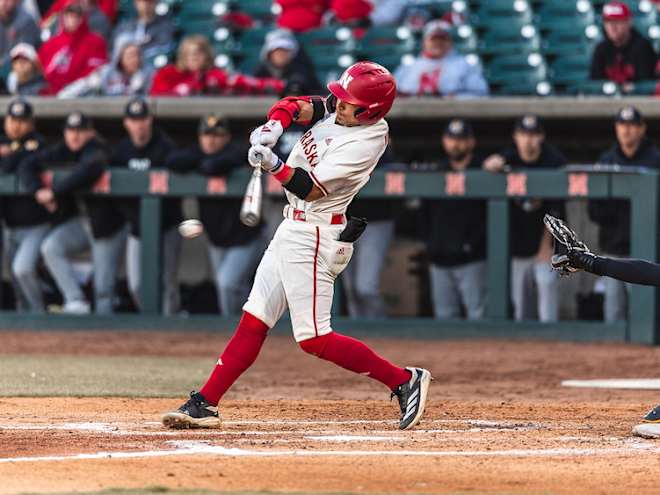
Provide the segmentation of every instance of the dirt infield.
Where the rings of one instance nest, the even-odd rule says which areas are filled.
[[[99,397],[56,398],[0,397],[0,493],[96,491],[113,487],[138,488],[153,486],[218,490],[262,490],[283,492],[492,493],[660,493],[660,442],[629,437],[630,429],[645,410],[660,401],[660,391],[575,389],[560,387],[561,380],[577,378],[648,377],[659,376],[660,348],[614,345],[492,341],[438,342],[379,340],[368,341],[385,356],[401,363],[428,366],[436,377],[426,418],[414,432],[396,431],[396,408],[380,385],[303,354],[289,337],[271,337],[255,367],[239,381],[222,406],[223,430],[211,431],[167,431],[158,426],[158,414],[180,404],[181,398],[104,397],[104,383],[99,382]],[[49,362],[52,356],[84,357],[90,364],[89,356],[134,356],[134,371],[139,383],[141,356],[193,357],[196,368],[210,368],[227,337],[200,333],[21,333],[3,332],[0,353],[0,375],[11,375],[8,357]],[[30,396],[30,380],[25,381],[13,394]]]

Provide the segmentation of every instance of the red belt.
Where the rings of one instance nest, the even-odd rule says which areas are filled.
[[[330,224],[332,225],[345,224],[345,214],[332,214]],[[299,221],[306,222],[306,215],[305,211],[301,210],[293,209],[293,215],[292,219],[295,221]]]

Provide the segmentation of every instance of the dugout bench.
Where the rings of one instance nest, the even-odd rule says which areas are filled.
[[[564,321],[556,323],[514,322],[509,319],[509,250],[508,241],[509,199],[525,197],[575,199],[580,198],[622,198],[631,200],[631,229],[632,257],[658,260],[660,173],[652,171],[633,173],[597,173],[567,170],[563,171],[534,171],[500,174],[472,170],[464,173],[412,172],[375,172],[359,196],[365,198],[485,198],[488,202],[488,302],[486,319],[480,322],[457,320],[438,321],[427,318],[393,318],[377,321],[359,321],[336,317],[333,326],[355,335],[388,336],[419,338],[453,338],[486,337],[529,338],[572,340],[625,341],[643,344],[660,344],[658,289],[654,287],[632,286],[629,321],[613,323],[578,321]],[[250,174],[248,167],[228,178],[183,175],[160,171],[135,172],[124,169],[111,169],[102,176],[88,194],[112,196],[137,196],[141,197],[142,253],[142,313],[105,316],[36,315],[0,312],[0,325],[6,329],[195,329],[230,331],[237,319],[214,316],[160,317],[160,201],[167,196],[243,197]],[[14,175],[1,175],[0,195],[23,194]],[[282,195],[281,185],[269,175],[265,178],[264,193],[270,195]],[[57,182],[60,172],[47,172],[49,180]]]

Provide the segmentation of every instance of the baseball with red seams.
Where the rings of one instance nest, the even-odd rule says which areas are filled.
[[[192,239],[199,236],[203,233],[204,229],[203,225],[199,220],[195,219],[189,219],[179,223],[178,230],[181,236],[188,239]]]

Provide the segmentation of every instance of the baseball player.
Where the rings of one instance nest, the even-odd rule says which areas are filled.
[[[259,264],[253,287],[234,335],[217,362],[206,384],[176,411],[165,414],[162,418],[163,425],[174,428],[219,427],[217,402],[242,373],[255,361],[270,328],[275,325],[288,307],[295,339],[304,351],[385,384],[398,399],[401,411],[399,428],[403,430],[413,428],[423,416],[431,378],[429,370],[413,367],[401,368],[385,360],[360,341],[333,331],[330,320],[334,281],[347,265],[353,251],[353,244],[366,225],[354,219],[347,220],[345,212],[352,199],[367,182],[387,144],[388,125],[384,118],[392,106],[396,93],[395,79],[384,67],[372,62],[359,62],[348,68],[339,80],[328,85],[331,94],[327,98],[302,96],[283,98],[270,109],[267,122],[251,133],[248,160],[252,166],[260,166],[284,185],[288,201],[284,209],[284,218]],[[309,122],[313,125],[296,144],[285,163],[271,149],[288,126],[297,121]]]
[[[555,247],[557,254],[553,255],[551,262],[553,268],[562,274],[567,275],[582,270],[596,275],[610,277],[624,282],[645,285],[660,286],[660,265],[647,261],[635,259],[618,259],[594,255],[585,244],[576,237],[578,236],[560,220],[550,215],[545,214],[544,221],[546,227],[556,240]],[[633,428],[633,433],[642,436],[654,438],[660,438],[660,404],[642,418],[643,425],[638,425]]]

